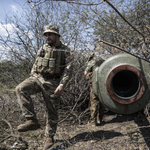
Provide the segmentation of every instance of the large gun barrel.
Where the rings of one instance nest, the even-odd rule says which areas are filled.
[[[105,61],[100,66],[96,68],[93,74],[93,88],[94,92],[97,96],[102,104],[110,110],[117,113],[122,114],[130,114],[136,112],[140,110],[147,105],[150,99],[150,84],[149,86],[150,80],[150,68],[149,63],[141,59],[140,59],[128,54],[119,54],[109,58]]]

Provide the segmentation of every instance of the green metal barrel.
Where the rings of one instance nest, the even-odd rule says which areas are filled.
[[[128,54],[119,54],[109,58],[105,61],[98,67],[94,70],[93,75],[93,88],[94,92],[98,97],[101,103],[110,110],[117,113],[122,114],[130,114],[136,112],[140,110],[147,105],[150,99],[150,68],[149,63],[141,59],[140,59]]]

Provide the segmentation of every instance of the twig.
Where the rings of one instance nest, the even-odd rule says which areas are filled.
[[[128,130],[126,131],[131,131],[143,128],[147,128],[150,127],[150,125],[148,126],[143,126],[136,128]]]
[[[144,41],[145,41],[145,36],[136,28],[128,21],[124,18],[118,10],[107,0],[104,0],[104,2],[105,2],[113,8],[125,22],[130,26],[142,36]]]
[[[77,105],[83,93],[83,92],[89,88],[89,86],[87,86],[85,90],[84,88],[84,91],[82,91],[79,96],[77,100],[72,109],[71,109],[69,114],[62,120],[57,123],[59,124],[66,120],[71,114],[77,117],[77,119],[80,119],[78,115],[78,118],[74,112],[73,112]],[[80,121],[79,120],[79,122],[80,122]]]
[[[146,104],[146,108],[145,109],[147,113],[148,119],[150,117],[148,109]]]
[[[0,116],[0,120],[1,120],[8,124],[9,127],[11,131],[10,135],[0,141],[0,143],[1,143],[11,137],[19,137],[19,133],[18,135],[14,134],[13,129],[10,123],[5,119],[1,117]]]
[[[1,143],[10,138],[11,137],[13,136],[11,135],[8,136],[0,141],[0,143]]]
[[[134,56],[135,57],[142,59],[150,63],[150,61],[144,58],[143,58],[131,53],[124,49],[118,46],[112,44],[103,40],[99,39],[98,40],[98,41],[108,45],[112,47],[116,48],[124,52]]]

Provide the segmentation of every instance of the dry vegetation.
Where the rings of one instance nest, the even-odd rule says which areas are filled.
[[[16,127],[24,121],[17,101],[15,91],[14,93],[15,86],[29,76],[32,65],[35,59],[36,53],[43,43],[44,41],[42,34],[44,26],[50,23],[60,26],[61,41],[70,47],[74,56],[72,76],[68,83],[62,98],[59,110],[59,123],[55,139],[55,145],[50,149],[83,150],[150,150],[150,133],[149,122],[150,120],[148,110],[143,113],[143,111],[128,115],[122,115],[116,114],[107,110],[105,113],[104,122],[104,126],[91,127],[88,122],[90,116],[89,103],[89,87],[88,82],[83,75],[87,59],[86,54],[92,51],[99,57],[106,59],[115,54],[122,53],[121,49],[125,49],[129,53],[131,53],[148,61],[150,57],[149,54],[150,42],[149,38],[150,32],[150,20],[149,16],[150,10],[150,5],[148,0],[141,0],[137,1],[131,0],[126,1],[116,0],[105,1],[85,0],[76,2],[71,0],[62,2],[53,0],[39,0],[37,4],[33,0],[28,0],[28,9],[25,9],[20,16],[14,14],[10,16],[6,16],[6,20],[2,24],[6,32],[6,36],[0,35],[0,43],[1,47],[0,52],[0,81],[0,150],[8,150],[17,142],[18,146],[22,146],[22,149],[37,150],[42,148],[44,140],[45,116],[45,106],[43,102],[41,93],[32,97],[35,104],[35,110],[37,114],[41,129],[34,131],[19,134],[16,130]],[[6,24],[10,24],[12,29],[10,32]]]
[[[78,111],[75,115],[71,113],[68,115],[69,112],[64,109],[66,108],[60,108],[59,113],[60,114],[58,127],[57,132],[55,136],[55,143],[51,149],[51,150],[55,150],[56,148],[70,150],[116,150],[120,149],[127,150],[148,150],[150,146],[150,132],[149,117],[145,117],[140,111],[134,114],[128,115],[120,115],[109,111],[105,111],[104,121],[104,125],[100,126],[93,127],[88,124],[89,116],[90,116],[88,107],[86,112],[81,118],[79,125]],[[24,121],[21,116],[21,112],[16,100],[12,100],[12,98],[8,96],[1,97],[1,102],[0,100],[1,107],[0,130],[0,149],[5,150],[14,149],[42,150],[44,139],[45,120],[44,116],[45,112],[45,106],[36,99],[40,97],[33,97],[35,104],[35,108],[38,115],[38,120],[41,125],[41,129],[35,131],[31,131],[19,134],[16,130],[17,125]],[[19,143],[14,147],[16,148],[11,148],[15,142]],[[18,140],[17,136],[18,137],[22,137],[22,141]]]

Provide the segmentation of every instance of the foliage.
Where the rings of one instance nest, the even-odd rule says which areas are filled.
[[[43,32],[45,25],[49,24],[58,25],[60,28],[61,41],[65,44],[70,46],[72,53],[74,57],[72,75],[68,83],[64,93],[61,97],[62,98],[61,105],[59,112],[63,117],[61,121],[70,117],[68,116],[73,116],[75,122],[82,123],[82,120],[89,117],[89,85],[83,74],[87,61],[86,55],[91,51],[95,52],[97,56],[105,59],[117,53],[122,52],[117,49],[98,41],[97,39],[101,39],[110,43],[121,47],[132,53],[134,53],[141,57],[145,57],[148,61],[149,57],[149,45],[150,41],[149,37],[150,31],[150,4],[148,0],[109,0],[112,6],[105,0],[105,2],[102,0],[85,0],[71,1],[39,0],[37,4],[31,0],[29,0],[22,14],[13,14],[10,16],[6,16],[6,20],[2,24],[6,32],[5,36],[0,35],[0,73],[0,99],[1,113],[1,117],[11,121],[15,127],[21,122],[20,116],[21,112],[19,107],[16,103],[16,97],[12,92],[18,84],[28,77],[38,50],[44,44]],[[45,109],[43,105],[38,103],[43,101],[40,94],[33,98],[35,101],[37,109],[37,113],[44,113]],[[11,118],[12,114],[14,114],[16,122]],[[40,116],[41,120],[44,119],[43,116]],[[11,30],[7,29],[8,24]],[[113,5],[116,9],[116,10],[112,7]]]
[[[83,1],[68,1],[64,2],[46,1],[33,6],[31,1],[27,4],[32,7],[25,9],[21,15],[15,14],[7,17],[4,24],[9,24],[12,28],[11,33],[6,26],[2,26],[6,29],[6,36],[0,36],[0,44],[3,45],[3,49],[7,50],[6,53],[0,53],[10,59],[6,61],[1,61],[1,86],[10,89],[15,87],[19,83],[29,76],[37,52],[44,42],[43,35],[42,35],[45,25],[52,24],[59,26],[60,28],[61,41],[67,45],[70,45],[74,57],[72,77],[68,84],[67,91],[70,93],[68,99],[63,101],[66,104],[71,106],[81,99],[81,98],[88,90],[86,81],[83,73],[86,63],[85,54],[92,50],[99,56],[105,59],[116,53],[120,52],[119,50],[106,45],[97,41],[99,38],[124,48],[127,50],[147,59],[149,58],[149,25],[150,21],[149,14],[150,3],[146,0],[138,1],[130,1],[132,0],[124,1],[115,1],[113,0],[109,1],[117,10],[114,9],[109,3],[101,1],[93,1],[85,0]]]
[[[150,3],[146,0],[138,1],[131,1],[129,0],[127,4],[123,6],[123,1],[118,3],[115,8],[117,8],[121,14],[122,18],[113,8],[109,11],[104,11],[101,15],[101,17],[97,20],[95,20],[95,30],[94,34],[100,36],[98,37],[102,39],[126,49],[127,50],[132,53],[133,52],[140,56],[144,57],[149,60],[149,36],[150,30],[149,26],[150,22],[149,13],[150,12],[149,7]],[[97,12],[97,13],[101,14],[98,12]],[[129,22],[130,24],[127,23]],[[136,31],[138,30],[139,32]]]
[[[25,10],[21,16],[17,15],[18,14],[11,16],[7,16],[6,22],[12,25],[12,29],[13,35],[8,29],[7,36],[3,37],[0,37],[0,42],[7,51],[6,56],[11,60],[3,60],[1,63],[1,70],[2,70],[0,78],[2,78],[1,82],[2,88],[5,90],[0,94],[7,93],[10,89],[14,89],[17,85],[28,77],[34,61],[38,50],[42,45],[44,43],[43,32],[45,25],[49,24],[53,24],[59,26],[60,28],[61,41],[67,45],[69,44],[74,57],[73,64],[73,69],[72,76],[68,84],[64,94],[62,97],[61,106],[61,111],[67,108],[67,112],[70,111],[74,112],[73,114],[77,116],[83,111],[88,108],[89,92],[87,82],[83,74],[86,60],[82,53],[90,49],[86,45],[85,40],[83,38],[81,33],[84,31],[82,20],[78,20],[78,18],[74,18],[71,13],[76,10],[68,11],[71,9],[68,4],[61,5],[61,3],[46,3],[31,9]],[[60,8],[60,12],[56,11]],[[80,117],[79,122],[83,118]],[[37,99],[41,100],[40,99],[37,95]],[[7,31],[7,28],[4,29]],[[13,98],[16,99],[16,97]]]

